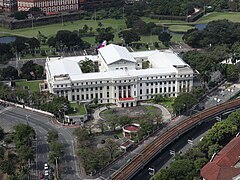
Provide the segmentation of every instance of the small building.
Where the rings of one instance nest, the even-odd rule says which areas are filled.
[[[131,139],[137,136],[137,134],[140,129],[140,125],[138,124],[130,124],[126,125],[122,127],[123,131],[123,136],[126,138]]]
[[[211,160],[202,168],[200,172],[201,176],[204,180],[239,180],[240,178],[240,136],[233,138],[219,153],[214,154]]]
[[[126,152],[128,148],[132,147],[134,143],[133,141],[129,140],[126,141],[120,145],[121,150],[122,149]]]

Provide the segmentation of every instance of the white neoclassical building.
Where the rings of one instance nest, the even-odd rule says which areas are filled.
[[[111,103],[116,104],[120,107],[125,107],[136,106],[138,101],[150,99],[156,95],[160,94],[166,97],[176,97],[181,92],[188,92],[192,90],[193,82],[193,71],[190,66],[183,61],[178,55],[169,50],[160,51],[158,50],[134,52],[130,52],[124,47],[112,44],[110,44],[98,50],[98,55],[92,56],[58,57],[48,57],[45,65],[46,71],[47,83],[49,92],[65,97],[70,101],[83,102],[90,101],[94,99],[98,99],[98,103]],[[98,64],[99,72],[89,73],[82,73],[80,66],[80,62],[89,59]],[[148,64],[147,68],[142,64]]]

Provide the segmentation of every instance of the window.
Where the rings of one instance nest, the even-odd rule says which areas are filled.
[[[164,87],[164,94],[166,91],[166,87]]]
[[[102,87],[100,87],[100,90],[102,90]]]
[[[72,92],[74,92],[74,89],[72,89]]]
[[[86,95],[86,99],[89,99],[89,95],[87,93]]]
[[[156,94],[158,89],[156,88],[155,88],[155,92]]]
[[[97,86],[96,88],[95,86],[95,90],[98,90]]]
[[[149,94],[149,89],[147,89],[146,92],[146,94]]]
[[[82,94],[81,99],[84,100],[84,95],[83,96]]]
[[[140,96],[142,93],[142,89],[140,89]]]
[[[79,100],[79,95],[77,95],[77,100]]]
[[[140,83],[140,87],[142,87],[142,83]]]
[[[91,99],[93,99],[93,94],[91,94]]]
[[[107,92],[107,98],[109,98],[109,92]]]
[[[151,89],[151,94],[153,94],[153,89]]]
[[[88,88],[86,88],[86,91],[88,91]]]
[[[175,87],[173,87],[173,92],[175,92]]]
[[[153,82],[152,81],[151,86],[153,86]]]
[[[168,87],[168,92],[171,92],[171,87]]]
[[[77,92],[79,92],[79,89],[77,89]]]
[[[107,86],[107,90],[109,90],[109,86]]]
[[[103,96],[101,92],[100,94],[100,98],[104,97]]]
[[[72,95],[72,101],[75,101],[75,97],[76,96]]]

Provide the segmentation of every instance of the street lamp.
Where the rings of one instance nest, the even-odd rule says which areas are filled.
[[[222,100],[220,99],[216,97],[215,96],[214,101],[216,101],[216,105],[218,105],[218,103]]]
[[[228,99],[231,99],[232,92],[234,92],[234,90],[230,88],[226,90],[230,93],[230,98]]]
[[[26,120],[28,126],[29,124],[29,119],[30,115],[26,115]]]

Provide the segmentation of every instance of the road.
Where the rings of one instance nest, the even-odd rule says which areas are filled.
[[[204,136],[205,133],[206,135],[207,130],[213,126],[216,121],[210,121],[206,123],[203,123],[195,128],[194,128],[185,134],[181,136],[177,140],[172,143],[161,152],[151,161],[144,167],[142,171],[135,175],[131,180],[137,180],[141,179],[142,180],[146,180],[150,179],[150,176],[148,170],[150,168],[154,168],[156,172],[161,169],[165,169],[167,166],[168,168],[170,164],[173,160],[172,155],[170,155],[169,151],[172,150],[176,152],[177,153],[185,153],[188,149],[192,147],[192,145],[188,144],[186,140],[191,139],[193,142],[193,144],[197,144],[199,142],[200,138]]]
[[[8,132],[14,125],[21,123],[28,124],[34,128],[36,132],[36,140],[34,143],[36,150],[35,161],[32,165],[34,170],[32,174],[31,179],[38,179],[39,173],[43,171],[43,166],[44,162],[48,162],[49,150],[49,146],[47,142],[47,132],[51,130],[56,130],[59,135],[59,142],[64,144],[65,148],[65,156],[61,159],[60,171],[62,179],[67,180],[73,180],[84,179],[80,177],[78,163],[76,159],[74,145],[74,139],[72,136],[72,129],[68,129],[61,126],[57,126],[51,123],[50,117],[45,116],[41,114],[30,111],[24,109],[13,107],[4,107],[0,106],[0,126],[4,128]]]

